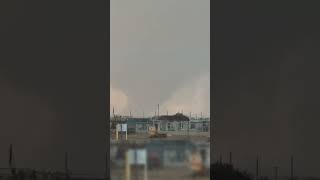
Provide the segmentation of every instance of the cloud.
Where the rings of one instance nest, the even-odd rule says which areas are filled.
[[[203,116],[209,116],[210,114],[210,77],[209,73],[205,73],[196,78],[190,82],[186,82],[183,86],[176,91],[163,103],[162,107],[168,109],[169,113],[171,114],[180,111],[181,113],[182,109],[184,113],[189,115],[190,111],[194,116],[196,112],[199,118],[199,116],[202,111]]]
[[[110,110],[111,114],[114,106],[115,109],[115,113],[117,114],[120,114],[124,112],[127,108],[128,102],[128,96],[122,91],[116,88],[114,88],[111,84],[110,86]]]

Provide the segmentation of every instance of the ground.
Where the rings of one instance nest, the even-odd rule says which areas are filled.
[[[175,135],[169,136],[165,138],[149,138],[149,135],[147,134],[129,134],[128,137],[128,141],[133,141],[137,143],[142,143],[147,142],[151,140],[157,139],[168,140],[190,140],[196,142],[202,141],[205,142],[209,142],[209,138],[207,136],[195,135],[190,136],[184,135]],[[111,135],[111,141],[115,141],[115,135]],[[122,136],[123,140],[125,140],[125,135]],[[121,135],[119,135],[119,139],[121,139]]]
[[[209,180],[210,176],[197,177],[193,178],[190,174],[192,174],[190,170],[186,168],[165,168],[167,169],[162,169],[148,170],[148,176],[147,180]],[[111,180],[125,180],[125,170],[123,169],[111,169]],[[130,180],[142,180],[144,179],[143,174],[143,169],[142,169],[136,174],[135,172],[131,172],[131,176],[132,175]]]

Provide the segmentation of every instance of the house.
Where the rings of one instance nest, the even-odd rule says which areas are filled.
[[[210,131],[210,119],[208,118],[200,118],[198,119],[190,118],[180,113],[177,113],[177,114],[169,116],[167,115],[152,119],[153,123],[159,132],[168,133],[174,133],[185,134],[190,132],[191,133],[200,133],[198,132],[205,133],[209,133]]]
[[[189,122],[190,121],[189,118],[181,113],[178,113],[174,115],[166,115],[160,116],[152,121],[158,131],[161,132],[165,132],[180,131],[184,131],[188,130]]]

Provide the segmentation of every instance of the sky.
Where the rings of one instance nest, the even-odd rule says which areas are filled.
[[[204,115],[209,116],[210,110],[210,11],[210,0],[139,0],[135,1],[125,0],[112,0],[110,6],[110,80],[111,85],[110,94],[110,109],[114,108],[116,114],[129,115],[130,110],[133,116],[153,116],[159,103],[160,107],[160,114],[183,112],[189,115],[190,111],[193,116],[200,115],[201,111]]]

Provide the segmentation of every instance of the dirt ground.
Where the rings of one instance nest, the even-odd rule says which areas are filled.
[[[148,134],[129,134],[128,137],[128,141],[132,141],[138,143],[144,143],[153,140],[157,139],[166,140],[190,140],[196,142],[200,142],[200,141],[204,142],[208,142],[209,138],[206,136],[198,136],[192,135],[194,136],[180,135],[175,135],[169,136],[165,138],[149,138]],[[115,136],[113,135],[111,135],[111,141],[115,141]],[[125,140],[125,135],[122,136],[123,140]],[[119,135],[119,139],[121,140],[121,135]]]
[[[180,169],[174,168],[168,168],[164,169],[160,169],[148,170],[148,176],[147,180],[208,180],[210,179],[209,175],[207,176],[197,177],[193,178],[189,169],[183,168],[178,168]],[[125,180],[125,173],[124,169],[111,169],[111,180]],[[143,169],[142,169],[138,172],[131,172],[131,179],[129,180],[144,180],[143,173]]]

